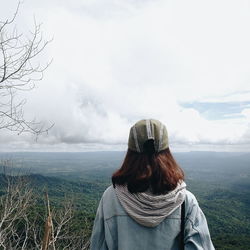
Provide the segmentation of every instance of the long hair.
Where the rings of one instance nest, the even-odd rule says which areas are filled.
[[[129,149],[128,150],[122,165],[112,176],[112,180],[113,186],[118,185],[126,185],[130,193],[143,192],[150,189],[153,194],[164,194],[176,188],[177,184],[184,179],[184,174],[183,170],[179,167],[171,153],[168,148],[158,153],[152,152],[154,151],[146,149],[146,153],[138,153],[133,151]]]

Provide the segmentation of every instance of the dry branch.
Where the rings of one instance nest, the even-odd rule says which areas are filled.
[[[24,106],[27,100],[18,98],[18,97],[22,91],[29,91],[33,89],[36,82],[42,80],[44,72],[47,69],[51,62],[41,65],[38,61],[38,57],[44,50],[50,41],[51,40],[44,40],[41,30],[41,24],[37,24],[34,19],[34,27],[32,32],[30,32],[29,36],[25,36],[17,31],[14,23],[19,10],[20,2],[13,16],[10,20],[0,21],[0,129],[6,129],[17,132],[19,134],[23,132],[30,132],[36,135],[46,132],[54,125],[46,126],[42,123],[37,121],[34,119],[30,121],[24,118]]]
[[[85,233],[91,228],[87,217],[82,223],[82,230],[77,232],[74,229],[74,225],[73,218],[75,218],[74,202],[72,198],[65,197],[63,202],[58,204],[56,209],[51,206],[48,194],[46,192],[45,201],[45,210],[37,210],[37,204],[40,196],[32,189],[30,177],[26,175],[24,176],[11,174],[12,163],[9,161],[5,161],[0,163],[3,168],[0,175],[0,249],[13,250],[24,250],[28,249],[37,250],[63,249],[72,250],[83,250],[89,248],[89,235]]]

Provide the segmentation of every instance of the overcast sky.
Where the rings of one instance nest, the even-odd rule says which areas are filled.
[[[125,150],[129,129],[136,121],[146,118],[156,118],[166,124],[170,138],[170,147],[176,151],[203,150],[230,151],[250,151],[250,1],[214,0],[207,1],[197,0],[125,0],[48,0],[40,1],[24,0],[17,17],[17,29],[27,33],[32,30],[34,15],[38,23],[43,23],[42,28],[45,38],[54,38],[38,60],[48,61],[53,57],[53,63],[47,70],[43,80],[37,83],[37,88],[26,94],[27,101],[25,113],[26,117],[34,117],[45,122],[56,123],[47,135],[40,136],[36,142],[30,134],[17,135],[4,130],[0,130],[0,151],[69,151],[104,150]],[[0,16],[2,20],[12,16],[17,2],[1,0]]]

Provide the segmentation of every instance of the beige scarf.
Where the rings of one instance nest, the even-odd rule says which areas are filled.
[[[185,198],[186,192],[186,186],[185,182],[181,182],[183,183],[178,184],[176,188],[168,193],[163,195],[155,195],[148,191],[147,192],[131,194],[128,190],[126,185],[122,186],[123,185],[116,185],[115,191],[118,199],[125,210],[129,215],[131,217],[137,222],[142,225],[148,227],[154,227],[158,225],[169,215],[180,206],[183,202]]]

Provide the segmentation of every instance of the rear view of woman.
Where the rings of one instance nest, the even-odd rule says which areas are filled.
[[[196,199],[192,193],[186,190],[183,171],[176,163],[169,149],[168,138],[166,127],[160,121],[151,119],[138,121],[130,130],[128,145],[128,150],[122,166],[113,174],[112,179],[113,186],[111,186],[104,192],[97,211],[91,238],[91,250],[168,250],[183,249],[212,250],[214,249],[210,236],[205,216],[201,210]]]

